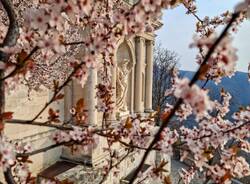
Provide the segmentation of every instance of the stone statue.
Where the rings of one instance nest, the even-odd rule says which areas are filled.
[[[128,77],[131,70],[133,66],[133,63],[126,59],[122,60],[124,61],[119,62],[117,67],[117,71],[116,92],[116,106],[118,110],[123,111],[127,111],[128,109],[126,100],[128,87]]]

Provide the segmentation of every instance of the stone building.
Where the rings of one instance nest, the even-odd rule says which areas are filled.
[[[115,110],[110,118],[110,122],[117,123],[132,113],[138,113],[145,117],[152,111],[152,92],[153,52],[155,35],[151,33],[143,33],[145,34],[136,35],[130,39],[121,39],[117,44],[115,55],[116,64],[112,69],[112,84],[114,88],[114,99],[116,106]],[[72,154],[68,148],[61,146],[39,154],[35,154],[30,158],[33,162],[30,169],[41,178],[56,178],[60,180],[67,178],[77,183],[97,183],[101,176],[101,167],[107,155],[103,153],[103,148],[106,144],[104,139],[101,139],[97,147],[89,153],[82,155]],[[73,81],[64,89],[65,96],[63,101],[53,106],[60,110],[60,118],[64,121],[69,121],[71,117],[69,110],[76,102],[80,97],[85,99],[88,116],[88,121],[97,126],[101,126],[102,117],[102,113],[97,112],[96,108],[97,102],[95,95],[96,88],[95,87],[98,83],[99,78],[97,69],[91,69],[86,85],[82,88],[77,82]],[[6,111],[15,111],[14,119],[28,120],[34,116],[44,105],[50,96],[49,91],[45,89],[39,93],[32,92],[31,99],[27,99],[27,89],[20,87],[20,89],[13,94],[7,96],[6,105]],[[46,127],[42,127],[27,125],[7,124],[5,130],[8,137],[14,140],[20,140],[24,142],[30,142],[35,149],[43,148],[53,144],[53,142],[50,138],[55,129]],[[131,154],[121,165],[118,177],[113,177],[112,172],[106,182],[107,184],[118,183],[127,183],[131,174],[140,161],[142,154]],[[143,171],[147,172],[149,165],[155,163],[155,154],[153,151],[144,166]],[[47,117],[46,111],[38,121],[46,121]],[[117,145],[121,155],[125,153],[123,148]],[[154,26],[158,29],[162,24],[156,21]]]

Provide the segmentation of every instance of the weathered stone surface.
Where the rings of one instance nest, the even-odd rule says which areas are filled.
[[[112,70],[112,84],[114,88],[114,102],[117,105],[114,112],[110,117],[111,123],[120,123],[119,119],[124,118],[133,113],[139,113],[143,116],[148,114],[146,111],[151,110],[152,102],[152,73],[152,59],[154,34],[142,34],[128,40],[122,38],[117,44],[115,57],[116,61]],[[98,113],[95,108],[98,102],[95,95],[95,87],[99,81],[97,69],[91,69],[87,84],[82,88],[79,84],[74,81],[67,86],[65,90],[65,97],[61,102],[53,104],[51,107],[60,110],[60,120],[70,120],[70,115],[69,111],[76,102],[81,98],[85,98],[86,110],[88,117],[88,122],[93,125],[100,126],[103,118],[102,113]],[[21,86],[16,92],[7,96],[6,110],[15,112],[14,119],[30,120],[38,113],[51,96],[48,90],[44,89],[38,92],[31,92],[31,100],[27,96],[27,88]],[[106,139],[102,137],[99,141],[98,147],[86,154],[93,165],[92,169],[81,166],[72,169],[58,176],[60,180],[66,178],[71,179],[74,183],[85,184],[97,183],[100,179],[101,174],[100,170],[105,163],[108,155],[102,150],[107,146]],[[50,138],[54,131],[52,128],[24,125],[20,125],[8,124],[5,130],[6,134],[13,140],[21,140],[24,142],[31,142],[35,149],[40,149],[55,143]],[[35,174],[51,165],[60,159],[60,156],[68,157],[70,151],[59,147],[49,151],[35,155],[31,157],[33,164],[31,164],[31,171]],[[109,184],[119,183],[120,179],[128,175],[140,162],[143,152],[137,153],[131,155],[123,161],[119,168],[119,172],[115,178],[111,172],[105,183]],[[126,60],[129,65],[126,66],[126,75],[120,75],[116,72],[120,72],[122,68],[119,62]],[[155,152],[151,151],[146,163],[150,165],[155,165]],[[44,123],[47,119],[48,113],[47,110],[36,120]],[[119,150],[121,155],[124,153],[124,149],[119,144],[115,145],[116,150]],[[127,87],[123,89],[118,81],[119,76]],[[69,159],[79,161],[79,155],[75,158],[72,154]],[[121,105],[116,101],[121,100]],[[165,168],[170,168],[170,163]]]

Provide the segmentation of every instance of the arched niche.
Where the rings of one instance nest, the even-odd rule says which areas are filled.
[[[118,45],[117,49],[115,53],[116,77],[116,103],[117,111],[118,113],[133,112],[134,86],[134,74],[135,56],[135,52],[134,47],[132,42],[128,40],[123,39],[118,42]]]

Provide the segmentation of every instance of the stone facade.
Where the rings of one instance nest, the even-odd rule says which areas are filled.
[[[130,40],[123,38],[118,42],[115,54],[115,64],[112,68],[112,84],[114,88],[114,94],[113,99],[116,103],[116,107],[109,119],[112,123],[116,123],[133,113],[138,113],[146,117],[152,110],[152,87],[153,57],[153,51],[155,35],[150,33],[133,36]],[[99,172],[107,156],[103,152],[103,148],[107,144],[104,138],[99,141],[98,147],[88,153],[81,155],[73,155],[68,148],[63,147],[59,147],[46,152],[35,155],[31,157],[32,160],[31,169],[35,175],[60,160],[65,160],[77,163],[84,163],[82,165],[63,173],[58,176],[59,178],[76,177],[74,173],[78,173],[77,178],[86,178],[85,176],[93,177],[98,180],[97,176],[100,176]],[[98,73],[97,69],[91,69],[86,85],[82,88],[77,82],[73,81],[64,90],[65,96],[63,101],[52,106],[60,111],[60,117],[62,121],[69,121],[71,118],[69,111],[79,98],[84,98],[86,103],[86,109],[88,116],[88,122],[93,125],[101,126],[102,118],[102,113],[96,111],[97,100],[95,96],[96,89],[95,87],[98,83]],[[49,92],[45,89],[39,92],[31,94],[32,99],[27,99],[27,89],[21,87],[15,93],[7,96],[6,102],[6,111],[15,111],[14,119],[30,120],[41,109],[48,100],[50,96]],[[48,128],[26,125],[17,125],[7,124],[5,130],[9,138],[15,140],[21,140],[25,142],[30,142],[36,149],[45,147],[53,144],[50,138],[51,134],[55,131],[53,128]],[[131,154],[121,165],[118,177],[113,177],[112,172],[106,182],[107,184],[120,183],[126,183],[125,178],[133,171],[140,161],[140,157],[144,154]],[[155,164],[155,153],[152,151],[146,163],[151,164]],[[125,154],[125,150],[117,144],[117,149],[121,156]],[[46,121],[47,116],[46,111],[38,121]],[[80,181],[76,183],[86,183],[86,181]],[[170,170],[170,163],[166,168]],[[97,183],[94,179],[91,183]],[[88,167],[84,166],[86,162]],[[160,27],[160,24],[155,25]]]

